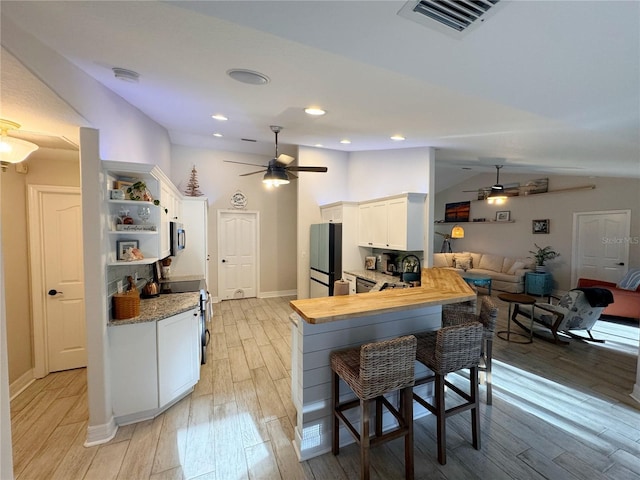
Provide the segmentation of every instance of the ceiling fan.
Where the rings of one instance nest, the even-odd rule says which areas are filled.
[[[503,165],[495,165],[497,173],[496,183],[489,188],[480,188],[476,190],[465,190],[462,192],[483,192],[483,196],[487,199],[489,203],[502,203],[506,200],[507,196],[505,193],[505,189],[504,185],[500,184],[499,175],[500,169],[503,168]]]
[[[324,173],[328,171],[328,167],[300,166],[288,165],[296,158],[283,154],[278,155],[278,135],[284,127],[271,125],[270,128],[275,135],[275,155],[263,169],[239,175],[242,176],[247,176],[259,173],[266,172],[263,178],[263,182],[269,186],[278,186],[290,183],[290,176],[296,178],[298,177],[290,172],[315,172]],[[240,162],[225,160],[228,163],[234,163],[246,165],[259,166],[251,163]]]

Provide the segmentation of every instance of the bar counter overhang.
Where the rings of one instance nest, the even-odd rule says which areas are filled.
[[[295,312],[292,316],[292,380],[291,387],[292,399],[297,411],[294,443],[299,459],[304,460],[329,452],[331,448],[332,409],[331,400],[331,372],[329,364],[329,355],[333,350],[355,346],[366,343],[440,328],[442,305],[474,300],[477,295],[455,271],[436,268],[423,268],[421,274],[421,287],[387,290],[354,295],[295,300],[289,303]],[[340,431],[341,444],[351,443],[354,439],[345,431]],[[414,419],[429,413],[415,404]],[[341,384],[341,396],[347,398],[353,395],[345,384]],[[425,375],[425,368],[418,363],[416,367],[416,376]],[[391,425],[392,417],[385,418],[384,425]],[[429,386],[421,386],[423,395]],[[351,418],[355,425],[359,423],[356,418]]]

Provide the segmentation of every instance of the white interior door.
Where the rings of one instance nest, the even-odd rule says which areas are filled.
[[[577,285],[577,278],[588,278],[617,283],[621,279],[628,269],[630,233],[630,223],[631,213],[629,209],[622,211],[611,211],[574,213],[574,249],[572,265],[572,285]]]
[[[218,211],[218,294],[220,299],[244,298],[257,296],[258,272],[258,233],[259,229],[257,212],[250,212]]]
[[[85,320],[83,263],[82,218],[80,188],[71,187],[33,186],[29,186],[30,242],[32,280],[32,298],[34,318],[35,374],[40,377],[54,371],[85,367],[87,362]]]

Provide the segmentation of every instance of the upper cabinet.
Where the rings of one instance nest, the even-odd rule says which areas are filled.
[[[424,249],[425,194],[408,193],[401,195],[360,203],[359,212],[358,244],[361,246],[394,250],[420,250]]]
[[[342,265],[343,269],[354,269],[359,268],[362,264],[363,259],[358,248],[358,204],[354,202],[338,202],[321,206],[320,209],[323,223],[342,223]]]

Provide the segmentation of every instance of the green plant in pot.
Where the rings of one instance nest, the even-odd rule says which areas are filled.
[[[130,200],[143,201],[151,201],[154,205],[159,206],[163,209],[165,213],[168,213],[168,209],[161,206],[159,200],[154,200],[146,185],[145,181],[137,181],[127,188],[127,193]]]
[[[536,263],[536,272],[545,272],[546,270],[545,262],[548,260],[551,260],[560,256],[558,252],[554,251],[551,246],[541,247],[534,243],[534,245],[537,250],[535,251],[529,251],[529,253],[533,254],[533,257],[529,257],[534,259]]]

